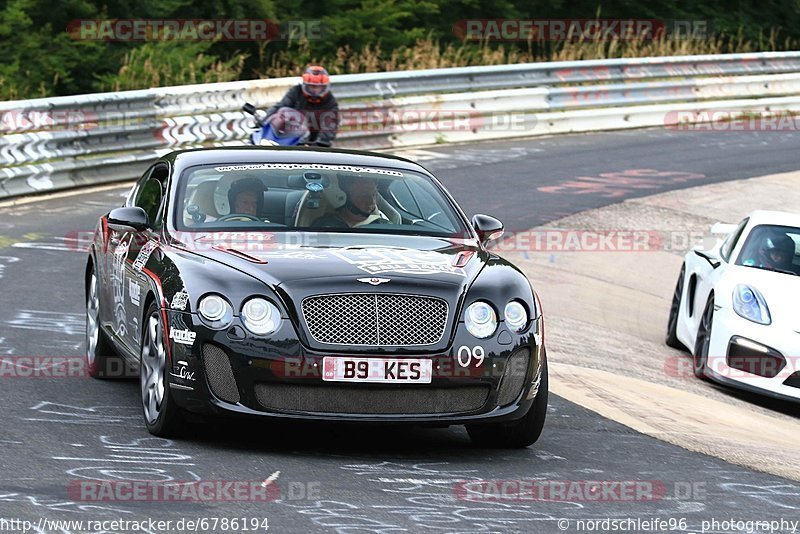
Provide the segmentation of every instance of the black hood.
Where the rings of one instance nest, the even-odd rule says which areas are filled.
[[[454,239],[434,237],[328,233],[246,233],[227,232],[201,235],[192,245],[195,253],[247,273],[274,288],[280,285],[291,286],[302,280],[324,279],[330,282],[346,279],[353,282],[363,279],[364,287],[381,284],[379,279],[403,280],[417,284],[450,285],[464,288],[478,275],[486,260],[486,254],[474,240]]]

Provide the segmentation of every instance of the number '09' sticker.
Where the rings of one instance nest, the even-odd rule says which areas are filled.
[[[465,346],[460,346],[457,352],[457,358],[458,364],[462,367],[470,367],[473,359],[473,358],[478,362],[474,365],[480,368],[485,358],[485,352],[482,346],[476,346],[472,348]]]

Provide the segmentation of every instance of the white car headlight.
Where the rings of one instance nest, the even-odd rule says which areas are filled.
[[[465,315],[465,324],[469,332],[477,338],[484,339],[490,337],[495,331],[497,327],[497,315],[493,307],[485,301],[476,301],[467,307]]]
[[[278,329],[281,319],[280,312],[274,304],[267,300],[259,297],[255,297],[248,300],[243,306],[241,317],[246,328],[255,335],[263,336],[273,333]]]
[[[524,306],[519,301],[513,300],[506,304],[504,311],[504,318],[507,325],[512,331],[518,333],[524,330],[528,323],[528,315]]]
[[[222,329],[230,325],[233,315],[231,304],[221,296],[216,294],[209,294],[201,299],[198,306],[198,312],[201,319],[207,326],[216,329]]]
[[[733,308],[737,314],[744,318],[757,323],[765,325],[771,324],[771,318],[770,313],[764,298],[758,290],[747,285],[739,284],[734,288],[732,300],[733,304]]]

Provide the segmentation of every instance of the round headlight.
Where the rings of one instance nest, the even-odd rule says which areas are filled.
[[[198,307],[199,315],[203,322],[212,328],[219,329],[224,328],[230,324],[232,320],[232,308],[228,301],[219,295],[212,294],[204,297],[200,300]]]
[[[508,327],[515,332],[519,333],[527,326],[528,320],[528,316],[525,307],[518,301],[511,301],[506,304],[504,311],[504,315],[505,321]]]
[[[469,332],[474,336],[481,339],[490,337],[495,331],[497,327],[497,316],[493,307],[484,301],[477,301],[468,306],[465,316],[465,324]]]
[[[270,334],[277,330],[281,319],[279,310],[274,304],[267,300],[259,297],[255,297],[248,300],[244,305],[242,309],[242,320],[246,328],[254,334],[262,336]]]

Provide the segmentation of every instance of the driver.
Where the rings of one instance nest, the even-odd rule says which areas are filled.
[[[264,197],[263,193],[267,190],[263,183],[260,179],[253,177],[245,177],[232,183],[228,192],[228,197],[230,209],[230,214],[244,214],[258,217],[263,209]]]
[[[346,200],[345,204],[332,213],[319,217],[313,222],[312,226],[327,228],[345,228],[362,226],[370,224],[392,224],[388,218],[377,206],[378,192],[376,183],[371,177],[357,176],[350,178],[339,177],[339,185],[346,195]]]
[[[794,271],[793,266],[793,260],[796,248],[794,240],[783,232],[779,232],[767,236],[762,242],[757,254],[757,258],[744,261],[744,265],[776,270],[785,270]]]

